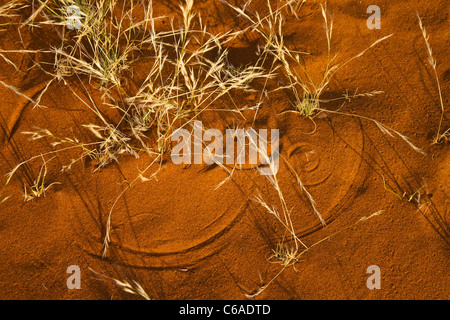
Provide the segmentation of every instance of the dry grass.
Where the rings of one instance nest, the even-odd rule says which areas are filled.
[[[330,239],[347,230],[359,224],[375,217],[383,213],[384,211],[380,210],[368,216],[364,216],[351,225],[344,227],[307,247],[302,250],[297,251],[283,243],[279,243],[273,253],[269,260],[277,259],[282,266],[281,270],[264,285],[261,286],[256,290],[252,293],[245,294],[246,297],[250,299],[257,297],[259,295],[266,289],[284,272],[287,267],[293,266],[295,271],[295,264],[300,261],[300,258],[306,253],[323,242]]]
[[[270,14],[262,18],[257,12],[253,15],[240,8],[222,0],[225,3],[251,24],[251,26],[241,32],[249,30],[256,32],[263,38],[265,44],[262,49],[262,56],[272,56],[280,65],[284,75],[287,79],[288,84],[280,87],[277,90],[289,89],[294,95],[295,99],[291,102],[293,106],[301,115],[311,117],[321,111],[320,103],[328,101],[320,99],[322,94],[329,84],[335,73],[354,60],[360,57],[370,49],[391,36],[389,35],[376,41],[367,48],[353,57],[342,63],[335,63],[339,54],[332,54],[332,50],[331,46],[333,27],[333,20],[329,18],[326,6],[321,4],[321,12],[324,22],[324,26],[326,37],[327,57],[327,61],[324,67],[322,79],[313,79],[302,62],[300,57],[304,55],[308,56],[308,53],[298,51],[288,47],[285,43],[283,28],[285,21],[283,10],[289,7],[298,19],[298,12],[306,1],[288,1],[283,5],[275,9],[268,0],[267,5]],[[356,95],[359,96],[372,96],[380,92],[373,92],[371,93]],[[349,99],[350,95],[347,94],[340,99]]]
[[[442,128],[442,124],[445,112],[441,88],[439,79],[437,71],[437,63],[433,56],[432,49],[429,40],[429,35],[428,35],[420,17],[417,12],[418,23],[421,30],[423,38],[427,48],[428,62],[432,68],[434,73],[435,78],[438,90],[441,111],[441,115],[437,132],[436,136],[433,142],[435,144],[448,140],[450,137],[450,128],[449,128],[441,134]]]
[[[146,300],[152,300],[149,295],[144,289],[137,281],[125,279],[126,280],[119,280],[99,273],[90,268],[89,269],[89,270],[99,277],[102,280],[106,280],[111,281],[118,287],[125,292],[134,295],[138,296]]]
[[[45,193],[52,185],[60,184],[59,182],[55,182],[48,184],[46,180],[47,174],[47,162],[43,156],[42,157],[43,163],[41,167],[38,175],[36,179],[33,183],[29,188],[24,184],[24,201],[30,201],[37,198],[44,196],[45,198]]]
[[[20,28],[49,28],[60,41],[59,46],[37,50],[0,50],[0,57],[16,69],[20,69],[8,54],[52,54],[53,62],[42,62],[41,69],[50,79],[36,100],[28,97],[17,88],[2,81],[0,84],[28,100],[35,106],[42,108],[41,98],[54,82],[63,82],[73,96],[96,116],[97,122],[82,125],[95,137],[96,141],[82,141],[76,137],[61,137],[44,128],[26,132],[34,140],[49,138],[56,150],[26,160],[18,159],[18,164],[9,172],[5,186],[32,161],[39,159],[44,161],[36,178],[29,175],[20,177],[28,182],[24,194],[26,201],[42,196],[54,183],[46,184],[47,162],[44,157],[75,149],[80,149],[80,157],[63,166],[62,171],[70,170],[74,164],[87,157],[95,161],[97,171],[114,161],[119,162],[122,155],[138,157],[141,151],[151,155],[152,159],[146,168],[140,172],[116,198],[108,214],[103,242],[103,256],[107,256],[111,236],[113,214],[118,201],[134,182],[151,180],[156,173],[149,177],[144,176],[154,165],[161,165],[162,156],[170,150],[170,139],[173,132],[180,128],[191,128],[204,112],[215,112],[219,103],[225,105],[220,110],[240,114],[243,118],[243,111],[250,108],[238,108],[233,97],[257,90],[251,85],[257,80],[265,81],[258,104],[254,108],[255,120],[269,79],[286,79],[286,83],[274,90],[289,90],[293,96],[291,112],[312,119],[322,112],[355,117],[371,122],[385,135],[399,137],[418,153],[425,153],[404,135],[372,118],[323,108],[322,104],[329,101],[321,97],[337,72],[392,35],[378,39],[367,48],[346,61],[337,63],[338,55],[332,51],[333,22],[325,6],[321,4],[321,13],[325,29],[327,58],[321,77],[314,79],[300,58],[309,54],[288,48],[283,35],[284,11],[289,10],[296,18],[305,1],[289,0],[275,8],[267,1],[268,14],[263,17],[257,12],[251,13],[245,6],[241,8],[222,0],[250,25],[239,31],[228,30],[220,34],[212,34],[194,8],[194,0],[183,1],[173,17],[155,16],[152,1],[129,1],[121,7],[114,0],[84,1],[61,0],[27,1],[13,0],[0,8],[0,17],[10,17],[11,23],[2,26],[16,25]],[[252,298],[258,295],[288,267],[296,264],[304,253],[325,240],[379,213],[366,217],[310,246],[306,245],[298,236],[294,226],[293,211],[286,201],[277,174],[275,163],[281,158],[296,178],[298,186],[309,202],[311,209],[324,226],[325,221],[317,209],[315,200],[288,162],[280,155],[273,152],[270,156],[250,136],[250,145],[257,150],[265,169],[272,172],[264,175],[277,194],[280,210],[269,204],[259,192],[253,199],[281,224],[284,233],[269,259],[282,265],[281,271],[265,285],[246,297]],[[237,69],[229,63],[226,43],[249,31],[255,32],[262,38],[264,45],[259,49],[257,63]],[[438,86],[442,113],[435,143],[450,137],[450,129],[441,133],[444,114],[442,94],[428,36],[418,15],[419,22],[427,47],[430,64],[433,68]],[[137,89],[123,84],[125,79],[134,75],[134,68],[144,52],[149,68]],[[150,299],[139,283],[112,279],[124,291]],[[68,30],[67,25],[70,5],[76,5],[81,9],[80,29]],[[119,112],[121,120],[111,124],[102,113],[103,108],[113,108]],[[350,100],[356,97],[371,97],[383,92],[345,94],[336,100]],[[229,175],[217,188],[231,179],[237,168],[229,169],[220,162],[214,161]],[[169,30],[161,30],[156,26],[162,18],[171,22]],[[92,88],[102,92],[102,102],[96,101],[89,93]],[[274,58],[270,70],[263,68],[269,57]],[[25,8],[32,14],[25,18],[21,15]],[[137,14],[138,7],[143,8],[143,15]],[[87,99],[78,94],[82,89]],[[262,167],[255,168],[261,173]]]
[[[384,92],[378,91],[351,94],[345,93],[342,98],[327,100],[321,99],[322,94],[336,73],[350,63],[362,56],[371,49],[392,36],[391,34],[375,41],[368,47],[348,60],[340,63],[336,62],[338,54],[332,54],[331,42],[333,31],[333,20],[329,16],[325,5],[320,4],[326,37],[327,55],[327,61],[322,72],[323,76],[318,80],[313,79],[300,59],[300,55],[307,55],[307,53],[294,50],[287,47],[283,36],[283,26],[284,22],[283,9],[289,8],[293,9],[293,5],[297,2],[299,10],[304,2],[288,1],[277,9],[273,9],[270,1],[266,2],[270,12],[266,17],[261,17],[256,13],[254,17],[243,9],[232,5],[224,0],[220,0],[229,6],[252,25],[243,31],[251,30],[258,33],[264,40],[265,44],[262,50],[265,55],[270,55],[281,64],[282,73],[288,80],[288,84],[275,90],[289,89],[296,98],[291,102],[294,110],[286,111],[282,113],[295,113],[312,118],[322,112],[343,115],[360,118],[374,123],[382,133],[392,137],[396,135],[399,137],[418,153],[425,154],[423,150],[412,143],[408,137],[372,118],[338,111],[329,110],[322,107],[321,103],[339,100],[350,100],[357,97],[372,97]]]

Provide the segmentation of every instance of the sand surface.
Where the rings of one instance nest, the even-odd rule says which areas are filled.
[[[291,109],[288,92],[275,91],[265,99],[257,115],[256,128],[275,128],[280,130],[280,153],[294,169],[314,199],[327,226],[322,225],[285,161],[281,161],[277,177],[292,216],[297,235],[309,248],[293,266],[285,268],[275,259],[268,259],[285,232],[280,223],[253,199],[259,192],[268,203],[279,208],[279,199],[268,179],[249,167],[236,170],[230,180],[215,189],[229,175],[222,167],[203,164],[175,165],[168,156],[145,173],[146,178],[156,171],[156,179],[135,183],[128,190],[126,181],[133,181],[152,160],[147,154],[119,156],[119,161],[98,170],[92,161],[77,162],[67,173],[60,169],[81,154],[78,149],[58,153],[48,164],[47,183],[58,182],[47,190],[45,196],[25,202],[23,198],[23,180],[21,175],[15,176],[2,195],[13,195],[0,206],[0,299],[140,299],[116,286],[111,279],[137,281],[152,299],[242,299],[270,283],[255,299],[449,299],[449,243],[432,228],[435,214],[448,221],[450,202],[450,152],[448,142],[432,144],[441,114],[438,91],[433,72],[427,62],[426,47],[415,16],[418,11],[430,37],[445,105],[449,106],[450,70],[448,52],[450,35],[448,1],[376,1],[382,12],[381,29],[368,30],[366,9],[373,1],[328,1],[327,10],[334,19],[332,47],[340,62],[346,61],[384,36],[393,35],[338,71],[323,94],[324,99],[332,99],[345,93],[383,91],[381,95],[323,104],[324,108],[372,118],[408,137],[425,155],[414,151],[400,137],[383,134],[373,122],[345,115],[323,113],[312,120],[286,111]],[[23,160],[54,150],[51,138],[33,141],[21,132],[44,128],[61,137],[75,137],[88,143],[96,139],[81,125],[99,122],[96,117],[63,82],[54,81],[40,100],[46,109],[34,108],[31,102],[0,85],[0,112],[12,136],[2,135],[0,176],[4,177],[21,160],[11,151],[16,147]],[[287,46],[311,54],[305,61],[313,76],[320,75],[327,53],[323,21],[318,2],[306,1],[297,19],[288,14],[283,30]],[[8,58],[21,68],[17,70],[0,58],[0,80],[36,100],[50,78],[32,62],[52,62],[52,56],[9,53]],[[195,0],[194,7],[213,33],[246,27],[234,11],[221,2]],[[252,63],[260,38],[250,32],[228,44],[230,62],[235,66]],[[223,130],[235,122],[248,129],[256,112],[247,109],[244,116],[207,112],[201,118],[205,127]],[[28,49],[44,48],[58,42],[39,28],[22,28],[20,35]],[[0,36],[0,48],[4,50],[23,49],[16,26],[7,26]],[[101,104],[101,92],[84,79],[87,89],[111,123],[117,123],[123,114]],[[146,60],[142,58],[134,63],[134,73],[127,76],[129,87],[137,86],[145,78]],[[69,290],[66,286],[69,265],[78,265],[81,270],[81,290]],[[369,265],[378,265],[381,271],[381,290],[369,290],[366,285]],[[178,3],[158,0],[154,11],[179,19]],[[112,207],[110,244],[106,257],[102,257],[106,223]],[[260,92],[235,97],[240,106],[258,102]],[[253,0],[248,8],[267,13],[265,2]],[[43,161],[39,157],[29,164],[32,171],[38,173]],[[80,84],[71,84],[80,96],[87,94]],[[382,210],[382,214],[361,222],[356,221]],[[448,111],[444,116],[443,127],[449,128]],[[273,80],[267,89],[273,90],[278,84]],[[404,197],[402,201],[387,188]],[[417,209],[426,207],[425,216]],[[3,23],[11,20],[1,17]]]

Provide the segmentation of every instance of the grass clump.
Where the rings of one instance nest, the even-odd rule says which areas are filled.
[[[28,189],[26,185],[24,185],[24,199],[26,202],[43,196],[45,197],[45,192],[52,186],[57,184],[61,184],[58,182],[54,182],[50,184],[47,184],[46,180],[47,172],[47,164],[46,166],[47,161],[42,157],[43,161],[43,165],[41,167],[38,175],[36,179],[33,183]]]

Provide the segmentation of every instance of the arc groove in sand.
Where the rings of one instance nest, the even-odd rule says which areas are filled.
[[[244,213],[248,206],[248,202],[244,202],[236,212],[232,215],[227,215],[229,208],[225,209],[215,220],[209,221],[207,225],[201,228],[205,231],[209,226],[220,225],[220,229],[214,231],[214,233],[200,239],[197,242],[185,243],[182,239],[180,244],[174,246],[174,240],[167,240],[170,244],[170,248],[179,248],[176,250],[166,250],[162,249],[159,251],[147,248],[144,244],[140,243],[138,248],[126,243],[121,243],[113,238],[111,240],[111,246],[118,250],[126,252],[129,260],[139,261],[140,257],[144,257],[152,260],[146,262],[146,266],[155,264],[160,266],[161,262],[154,260],[164,258],[166,267],[171,267],[174,262],[179,260],[175,256],[183,256],[183,265],[192,265],[196,262],[210,256],[212,253],[205,249],[210,245],[221,239],[225,235],[235,226]],[[100,248],[83,248],[92,255],[97,256],[96,251],[100,252]],[[95,238],[94,242],[101,246],[102,241],[101,237],[96,237],[90,234],[90,237]],[[224,219],[228,219],[227,223],[218,223]],[[133,222],[124,222],[123,225]],[[81,247],[85,242],[81,241]],[[168,260],[174,259],[173,263]],[[193,252],[199,252],[195,254],[190,254]],[[113,229],[117,229],[117,224]],[[155,248],[151,244],[150,248]],[[131,263],[130,266],[136,266]],[[185,244],[184,248],[180,248]],[[212,250],[215,252],[218,250]]]
[[[323,125],[321,132],[307,137],[305,140],[299,140],[297,136],[293,138],[288,136],[285,141],[298,141],[292,143],[287,149],[288,161],[300,177],[303,183],[313,195],[318,194],[327,195],[327,198],[315,199],[317,203],[320,207],[319,210],[327,225],[334,220],[355,196],[354,192],[365,179],[364,163],[360,155],[364,153],[365,139],[360,127],[361,123],[358,119],[352,119],[351,124],[347,121],[347,126],[358,127],[354,132],[359,132],[357,137],[353,135],[350,141],[347,141],[336,132],[333,123],[328,123],[330,126]],[[322,229],[323,225],[315,219],[306,221],[300,212],[296,216],[294,223],[296,227],[296,233],[299,238],[304,237]],[[296,154],[297,149],[307,146],[316,149],[316,157],[319,157],[317,166],[312,170],[302,172],[299,168],[304,160],[304,153]],[[321,150],[320,143],[325,137],[333,147]],[[298,190],[298,197],[302,196],[301,190]],[[345,183],[338,183],[335,181],[343,181],[345,176]],[[322,192],[327,188],[331,190],[327,192]],[[300,157],[301,162],[294,161]],[[343,119],[336,119],[337,123]],[[294,208],[298,208],[297,204]]]

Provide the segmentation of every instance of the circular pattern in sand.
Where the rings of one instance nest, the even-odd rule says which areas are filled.
[[[237,223],[248,208],[249,197],[255,196],[256,186],[249,186],[243,177],[236,174],[234,182],[227,182],[215,191],[215,186],[227,176],[223,169],[205,166],[192,166],[187,169],[167,162],[157,176],[157,180],[142,183],[138,182],[120,198],[112,213],[109,256],[120,257],[121,263],[131,266],[149,268],[185,268],[215,254],[230,242],[237,231],[256,232],[251,228],[246,228]],[[337,118],[319,122],[317,131],[311,135],[301,133],[302,122],[298,124],[299,131],[292,130],[281,136],[281,153],[297,173],[305,186],[316,202],[318,210],[327,223],[331,222],[352,197],[364,178],[364,173],[360,170],[363,150],[363,136],[358,120]],[[116,197],[124,187],[123,178],[113,166],[101,171],[96,180],[98,193],[102,198],[97,200],[93,192],[85,195],[93,203],[102,203],[101,212],[95,212],[99,206],[84,213],[77,213],[82,223],[83,232],[92,240],[86,241],[80,238],[80,245],[91,254],[100,256],[108,213]],[[296,184],[295,176],[281,162],[278,177],[288,207],[293,209],[293,224],[300,237],[322,227],[305,194]],[[121,169],[128,176],[136,175],[136,162],[123,162]],[[254,181],[267,182],[267,178],[258,174],[256,170],[245,175]],[[270,205],[277,205],[275,198],[268,200]],[[248,188],[249,195],[242,192],[242,188]],[[77,211],[81,207],[78,200]],[[98,221],[92,218],[98,216]]]
[[[162,269],[179,269],[186,268],[221,250],[230,240],[227,234],[237,223],[247,207],[247,200],[233,183],[224,184],[220,189],[213,190],[219,181],[227,176],[221,170],[213,170],[199,173],[200,167],[185,168],[168,163],[158,175],[158,181],[138,182],[119,199],[112,213],[111,220],[111,241],[107,256],[129,266]],[[73,207],[74,212],[81,223],[76,226],[80,246],[90,254],[100,257],[102,252],[102,245],[108,213],[115,198],[122,188],[118,183],[118,174],[114,175],[105,171],[98,180],[101,199],[96,193],[83,194],[83,201],[79,196]],[[87,210],[82,203],[104,202],[103,199],[109,202],[109,207],[104,206],[100,213],[97,205]],[[101,222],[95,218],[102,216]],[[108,190],[110,195],[106,197]]]

